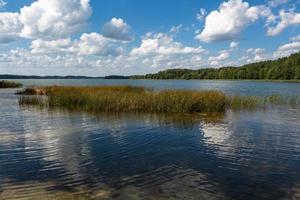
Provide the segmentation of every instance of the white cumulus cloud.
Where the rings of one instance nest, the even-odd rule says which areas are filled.
[[[247,51],[247,53],[252,55],[252,58],[249,58],[247,61],[248,63],[261,61],[269,59],[269,56],[266,54],[265,49],[261,48],[249,48],[251,49],[247,49],[246,53]]]
[[[289,39],[292,41],[300,41],[300,35],[292,37]]]
[[[296,41],[294,42],[288,43],[283,45],[279,47],[277,51],[274,53],[274,57],[279,58],[277,57],[282,57],[287,56],[293,53],[299,52],[300,50],[300,41]]]
[[[122,42],[110,39],[98,33],[92,32],[94,33],[83,33],[79,39],[73,41],[69,38],[53,40],[45,40],[41,39],[33,40],[31,44],[31,53],[36,54],[52,54],[63,55],[65,54],[83,56],[117,56],[123,53]]]
[[[106,56],[110,55],[114,56],[119,55],[121,54],[123,50],[120,46],[121,45],[116,45],[114,41],[105,37],[100,34],[96,33],[89,33],[91,34],[84,33],[80,38],[80,40],[75,42],[74,46],[72,47],[72,51],[79,54],[80,55],[85,55]]]
[[[279,34],[284,31],[284,30],[290,26],[300,25],[300,13],[297,13],[293,11],[286,11],[282,10],[279,12],[279,16],[276,17],[280,19],[279,21],[275,27],[269,27],[267,33],[267,35],[271,36],[275,36]]]
[[[211,56],[207,59],[209,60],[211,65],[216,66],[216,65],[220,65],[220,62],[227,60],[230,56],[230,54],[228,50],[223,50],[219,52],[219,55],[215,56]]]
[[[232,41],[229,46],[230,46],[231,49],[234,49],[238,47],[239,45],[239,43],[234,41]]]
[[[196,39],[206,42],[211,42],[236,39],[245,28],[250,24],[258,20],[260,16],[269,17],[271,13],[270,9],[264,6],[258,6],[250,7],[248,3],[241,0],[230,0],[230,1],[222,3],[219,8],[219,10],[214,10],[206,17],[204,30],[200,33],[196,35]]]
[[[29,6],[24,6],[20,11],[20,15],[19,19],[23,26],[20,34],[22,37],[36,39],[40,38],[53,39],[65,38],[81,30],[86,24],[88,19],[92,15],[92,10],[89,4],[89,0],[39,0],[34,2]]]
[[[111,21],[107,22],[103,27],[102,30],[102,34],[106,37],[118,40],[127,41],[131,41],[133,38],[130,32],[131,30],[130,26],[122,19],[120,18],[112,18]]]
[[[21,25],[19,19],[19,15],[18,13],[2,12],[0,14],[0,43],[7,43],[13,41],[17,39],[22,26]]]
[[[180,43],[175,41],[172,37],[168,35],[163,33],[159,33],[155,34],[148,33],[142,40],[140,47],[134,48],[131,52],[132,55],[146,55],[161,54],[165,55],[170,54],[198,54],[203,53],[206,51],[201,47],[192,47],[184,46],[184,45]]]
[[[32,41],[31,46],[30,46],[32,50],[30,51],[35,54],[40,53],[45,53],[47,54],[52,53],[57,53],[68,52],[71,50],[69,49],[72,45],[72,42],[70,38],[65,38],[67,39],[61,39],[48,41],[46,40],[39,39]]]

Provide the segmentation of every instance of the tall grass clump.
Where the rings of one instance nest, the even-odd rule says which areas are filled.
[[[19,97],[19,104],[22,105],[35,105],[43,107],[48,106],[48,101],[46,96],[32,95],[33,96],[26,95]]]
[[[279,95],[272,95],[263,97],[251,96],[243,96],[235,95],[226,97],[224,93],[216,91],[202,91],[180,90],[167,90],[159,91],[148,89],[142,87],[120,86],[83,87],[74,87],[52,86],[43,88],[28,88],[23,91],[19,101],[20,105],[38,105],[43,107],[56,108],[61,108],[74,111],[105,112],[133,112],[156,113],[223,113],[227,109],[237,110],[241,109],[245,110],[263,108],[275,105],[288,105],[295,106],[300,104],[300,100],[298,97],[284,98]]]
[[[46,105],[53,109],[57,107],[73,110],[75,110],[109,112],[136,112],[159,113],[203,113],[224,112],[226,105],[226,98],[224,93],[215,91],[199,91],[177,90],[173,90],[155,91],[141,87],[121,86],[82,87],[61,87],[56,86],[43,88],[47,97],[47,104],[36,99],[39,96],[32,96],[20,97],[19,103],[22,105]]]
[[[4,81],[0,81],[0,88],[18,88],[22,87],[22,84],[20,83],[15,82],[11,81],[6,81],[2,80]]]

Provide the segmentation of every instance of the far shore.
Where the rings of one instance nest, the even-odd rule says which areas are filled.
[[[275,82],[286,83],[300,83],[300,80],[296,79],[289,80],[279,79],[156,79],[136,78],[132,78],[128,76],[119,76],[119,78],[101,77],[88,77],[68,76],[34,76],[36,77],[30,76],[24,76],[12,78],[1,78],[0,74],[0,79],[3,80],[11,81],[24,80],[47,80],[51,79],[56,80],[54,79],[63,80],[77,80],[75,79],[82,80],[91,80],[95,79],[112,80],[147,80],[154,81],[158,80],[163,81],[172,81],[176,80],[183,81],[236,81],[257,82],[272,82],[277,83]]]

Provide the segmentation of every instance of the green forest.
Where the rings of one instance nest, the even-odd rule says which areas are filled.
[[[287,57],[281,58],[277,60],[272,60],[260,62],[249,64],[239,67],[208,68],[204,69],[195,70],[185,69],[173,69],[162,71],[154,74],[140,75],[130,77],[136,79],[241,79],[264,80],[300,80],[300,51]]]

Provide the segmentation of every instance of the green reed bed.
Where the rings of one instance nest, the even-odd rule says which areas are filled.
[[[20,83],[15,82],[11,81],[6,81],[2,80],[4,81],[0,81],[0,88],[18,88],[22,87],[22,84]]]
[[[284,98],[279,95],[274,95],[262,97],[250,96],[225,96],[224,93],[216,91],[202,91],[180,90],[171,90],[157,91],[141,87],[119,86],[84,87],[72,87],[52,86],[54,87],[36,88],[30,88],[25,90],[19,101],[20,105],[38,105],[43,107],[56,108],[63,108],[68,110],[72,110],[96,112],[133,112],[156,113],[221,113],[228,109],[250,109],[263,108],[274,105],[299,105],[300,99],[296,97],[290,98]]]
[[[59,107],[74,110],[113,112],[136,112],[159,113],[190,113],[197,112],[201,113],[224,112],[226,104],[226,97],[222,92],[210,91],[196,91],[174,90],[156,91],[140,87],[120,86],[104,86],[100,87],[49,87],[43,88],[45,95],[46,93],[47,100],[40,100],[42,95],[21,95],[19,103],[22,105],[33,105],[48,106],[51,108]]]

